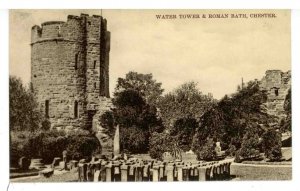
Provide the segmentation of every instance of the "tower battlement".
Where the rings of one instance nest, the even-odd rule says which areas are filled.
[[[41,110],[43,110],[53,126],[65,128],[65,126],[80,127],[87,126],[91,126],[94,114],[101,109],[101,105],[106,105],[101,102],[101,97],[109,98],[109,62],[110,40],[110,33],[107,29],[107,21],[101,16],[82,14],[79,16],[69,15],[66,21],[48,21],[38,25],[33,26],[31,30],[31,80],[35,91],[36,91]]]

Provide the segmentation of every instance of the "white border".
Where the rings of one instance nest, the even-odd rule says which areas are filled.
[[[95,9],[97,8],[108,9],[158,9],[156,8],[163,9],[246,9],[292,9],[300,9],[299,0],[0,0],[0,8],[10,9],[14,8],[15,9],[79,9],[83,8],[86,9]]]
[[[8,87],[9,83],[9,69],[8,71],[9,61],[8,57],[9,53],[8,38],[9,33],[8,29],[9,23],[8,10],[0,10],[0,20],[1,24],[0,37],[0,90],[0,144],[1,148],[0,167],[0,190],[4,190],[2,186],[6,188],[8,184],[9,163],[8,159],[9,153],[9,99],[8,91],[9,91]]]
[[[96,183],[98,184],[86,183],[82,184],[78,183],[72,183],[48,184],[44,183],[34,184],[27,184],[13,183],[8,186],[8,169],[9,165],[7,156],[9,156],[8,143],[8,60],[8,20],[8,10],[0,10],[1,29],[0,32],[0,55],[0,68],[0,85],[1,90],[0,111],[0,143],[1,147],[0,178],[0,190],[28,190],[32,191],[74,190],[136,190],[140,191],[153,190],[178,190],[182,191],[189,190],[208,190],[213,191],[228,190],[232,191],[237,190],[249,191],[260,190],[270,190],[274,191],[279,190],[296,190],[299,179],[299,172],[294,169],[299,169],[299,143],[298,139],[300,126],[299,122],[300,114],[299,108],[300,88],[299,80],[300,48],[300,10],[292,10],[292,83],[293,89],[292,93],[293,115],[293,132],[294,136],[293,143],[293,181],[279,181],[225,182],[211,182],[167,183]],[[52,0],[46,4],[46,0],[24,0],[20,1],[12,0],[8,4],[3,0],[0,3],[0,8],[7,8],[11,7],[16,8],[88,8],[145,8],[140,3],[134,4],[127,4],[133,0],[123,0],[121,4],[110,3],[103,5],[94,1],[95,6],[91,7],[86,5],[93,5],[91,0],[84,1],[82,0]],[[212,0],[204,5],[197,8],[232,8],[292,8],[292,5],[296,5],[294,0],[284,4],[283,1],[272,2],[272,4],[250,4],[241,0],[236,5],[237,0],[218,0],[224,2],[216,5],[214,0]],[[181,7],[173,3],[161,3],[160,8],[196,8],[195,6],[188,6],[185,0]],[[154,4],[148,3],[146,8],[155,8]],[[252,0],[251,3],[256,2],[261,2],[262,0]],[[60,4],[63,2],[69,1],[69,4]],[[270,0],[264,0],[266,2],[270,2]],[[156,0],[151,2],[158,2]]]

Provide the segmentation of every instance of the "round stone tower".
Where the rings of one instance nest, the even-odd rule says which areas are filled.
[[[69,15],[66,22],[58,21],[51,21],[42,23],[41,26],[33,26],[31,33],[31,81],[39,103],[41,110],[49,120],[52,128],[63,129],[72,129],[81,128],[88,129],[92,127],[93,116],[99,108],[96,106],[101,105],[99,100],[109,97],[108,86],[108,59],[110,39],[110,34],[106,29],[106,20],[99,16],[91,16],[84,14],[80,16],[75,16]]]

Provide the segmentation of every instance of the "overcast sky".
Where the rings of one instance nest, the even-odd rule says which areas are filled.
[[[291,70],[290,11],[273,11],[269,10],[261,11],[247,10],[249,11],[212,10],[208,11],[198,10],[103,10],[102,15],[108,20],[108,29],[111,33],[110,70],[110,94],[112,95],[118,77],[125,77],[126,72],[133,71],[144,73],[152,73],[155,79],[161,83],[167,93],[187,81],[197,81],[199,88],[203,93],[212,93],[217,100],[227,94],[233,93],[243,77],[245,81],[262,78],[266,70],[270,69]],[[101,10],[10,10],[10,74],[20,77],[27,84],[30,80],[30,48],[31,28],[34,24],[39,26],[42,22],[56,20],[66,21],[68,14],[79,15],[83,13],[101,15]],[[276,13],[276,18],[254,19],[183,19],[161,20],[156,19],[156,14],[200,14],[263,13]]]

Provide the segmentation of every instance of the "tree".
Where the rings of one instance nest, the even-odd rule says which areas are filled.
[[[264,152],[265,152],[265,156],[271,160],[272,161],[280,161],[281,157],[282,157],[281,146],[281,134],[275,130],[273,129],[269,129],[268,131],[264,133],[262,137],[263,139],[262,143]]]
[[[259,157],[259,138],[258,134],[253,131],[254,130],[249,130],[244,136],[243,138],[241,147],[239,151],[239,155],[244,159],[249,159],[251,160],[256,158]]]
[[[21,80],[18,78],[10,75],[9,80],[9,100],[10,112],[9,110],[10,118],[10,130],[30,130],[32,131],[38,129],[43,119],[42,115],[38,109],[38,105],[34,92],[32,91],[31,84],[29,88],[24,87]]]
[[[157,116],[157,112],[155,107],[149,105],[146,102],[138,91],[131,89],[127,89],[118,93],[114,99],[113,98],[113,103],[115,107],[113,110],[113,114],[115,122],[115,124],[120,126],[120,140],[122,150],[134,153],[147,152],[149,149],[149,140],[150,132],[162,129],[158,127],[162,127],[161,120]]]
[[[217,154],[215,150],[215,145],[213,139],[209,138],[208,138],[203,147],[200,149],[196,151],[197,157],[198,160],[202,160],[209,161],[216,160],[217,156]]]
[[[197,119],[199,118],[214,105],[216,101],[210,96],[206,95],[199,91],[197,87],[197,83],[193,82],[189,82],[183,84],[173,91],[163,96],[160,100],[158,104],[163,121],[166,127],[170,127],[174,125],[175,121],[181,118],[193,118]]]
[[[193,149],[200,149],[204,143],[205,145],[205,137],[211,137],[220,142],[226,150],[230,144],[235,146],[236,149],[240,149],[242,145],[246,133],[250,130],[255,131],[259,138],[269,128],[271,124],[277,121],[275,117],[267,114],[265,110],[262,109],[263,104],[266,102],[267,98],[266,92],[260,90],[259,85],[256,81],[250,81],[246,86],[230,96],[225,96],[219,101],[217,105],[213,107],[200,118],[200,125],[196,132],[194,139]]]
[[[139,93],[146,103],[151,105],[152,106],[156,105],[157,102],[164,90],[161,87],[162,84],[157,82],[153,78],[152,74],[143,74],[131,71],[127,73],[125,78],[118,78],[117,85],[115,89],[114,96],[116,97],[121,92],[125,90],[133,90]]]
[[[189,151],[191,148],[192,143],[192,139],[196,130],[198,126],[198,123],[196,119],[194,118],[186,117],[188,118],[181,118],[177,120],[176,121],[174,125],[170,130],[170,135],[174,141],[175,140],[178,144],[178,147],[184,151]]]

